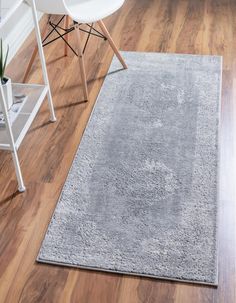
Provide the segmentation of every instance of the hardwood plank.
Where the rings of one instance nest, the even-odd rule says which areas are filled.
[[[35,260],[46,230],[85,127],[113,55],[108,43],[94,37],[90,40],[85,56],[85,67],[88,75],[89,103],[84,103],[80,76],[76,57],[68,49],[68,56],[64,58],[64,44],[59,41],[45,48],[45,53],[57,116],[57,124],[48,123],[49,115],[47,104],[43,105],[20,149],[19,154],[27,190],[24,194],[16,194],[17,186],[10,154],[0,151],[0,302],[32,302],[133,303],[236,303],[236,226],[235,181],[236,174],[235,135],[236,62],[235,58],[236,50],[236,2],[232,0],[166,0],[127,0],[121,10],[105,20],[115,42],[124,50],[223,55],[224,59],[223,70],[221,139],[221,176],[219,226],[219,284],[218,288],[122,275],[108,274],[49,265],[37,264]],[[8,74],[16,81],[21,81],[25,66],[33,49],[35,36],[31,35],[8,67]],[[42,81],[42,76],[39,72],[39,61],[37,57],[30,76],[29,82]],[[70,33],[70,43],[76,46],[76,33]],[[44,16],[41,26],[47,21]]]

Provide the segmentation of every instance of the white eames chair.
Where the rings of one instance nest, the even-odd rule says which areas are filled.
[[[46,14],[67,15],[66,22],[68,26],[68,16],[75,22],[73,26],[76,30],[78,46],[78,57],[81,75],[84,96],[85,100],[88,100],[88,92],[86,75],[84,63],[83,49],[81,44],[80,29],[80,24],[92,24],[97,23],[106,39],[107,39],[111,47],[121,63],[124,69],[128,68],[119,52],[116,46],[102,20],[102,19],[110,15],[119,9],[123,4],[125,0],[35,0],[37,9],[38,10]],[[32,58],[30,63],[32,67]],[[29,67],[28,65],[27,71],[29,71]]]

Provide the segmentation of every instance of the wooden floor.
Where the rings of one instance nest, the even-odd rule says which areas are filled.
[[[77,148],[90,113],[112,58],[112,52],[107,43],[96,38],[91,39],[86,55],[86,68],[88,72],[90,99],[88,103],[83,102],[77,58],[70,52],[68,57],[63,57],[64,46],[61,41],[45,48],[46,57],[58,122],[52,124],[48,122],[49,116],[47,103],[42,107],[19,151],[20,159],[27,190],[24,194],[17,194],[17,185],[10,155],[5,152],[0,152],[0,302],[21,302],[30,303],[34,302],[59,303],[71,302],[88,303],[201,303],[213,302],[218,303],[236,303],[236,227],[235,180],[236,163],[235,150],[236,54],[236,0],[127,0],[123,8],[105,21],[115,40],[122,50],[137,51],[164,52],[224,55],[222,102],[221,141],[222,145],[221,155],[219,233],[219,284],[218,288],[119,275],[64,268],[62,267],[36,264],[35,260],[43,238]],[[16,81],[21,81],[23,74],[23,69],[33,49],[33,35],[27,41],[9,67],[8,74]],[[30,82],[41,81],[38,60],[31,73]],[[72,33],[69,39],[75,41]]]

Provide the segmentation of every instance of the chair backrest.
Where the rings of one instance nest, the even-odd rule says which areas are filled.
[[[43,13],[52,14],[59,14],[64,15],[68,14],[64,4],[64,1],[62,0],[35,0],[37,10],[43,12]]]

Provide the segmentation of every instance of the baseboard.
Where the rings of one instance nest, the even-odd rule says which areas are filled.
[[[23,3],[18,9],[7,23],[1,30],[1,35],[3,39],[5,47],[7,44],[10,47],[8,63],[10,62],[22,45],[33,29],[34,28],[33,24],[33,20],[32,16],[31,9],[28,5]],[[41,18],[43,14],[38,12],[38,16],[39,20]]]

